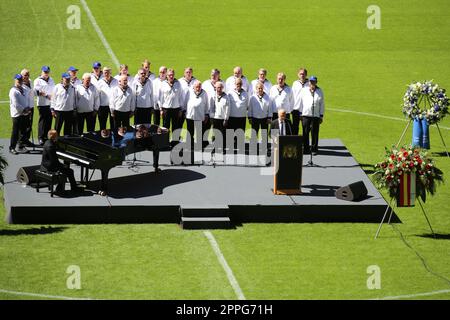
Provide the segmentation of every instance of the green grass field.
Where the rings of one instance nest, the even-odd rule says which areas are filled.
[[[318,78],[326,99],[325,120],[321,128],[321,138],[340,138],[364,169],[380,160],[386,147],[396,143],[406,125],[401,112],[402,98],[408,83],[432,78],[444,88],[450,89],[450,4],[447,0],[419,1],[297,1],[159,1],[86,1],[120,63],[128,63],[133,75],[144,57],[151,59],[153,73],[161,65],[174,67],[180,77],[184,66],[193,66],[195,76],[201,80],[208,79],[210,68],[221,69],[223,79],[231,75],[233,66],[241,65],[247,78],[254,79],[259,68],[267,68],[272,83],[278,71],[285,71],[289,83],[295,80],[298,68],[304,66]],[[373,240],[377,224],[245,224],[234,230],[211,231],[247,299],[367,299],[406,295],[418,299],[450,299],[450,188],[448,183],[438,186],[438,194],[424,204],[439,239],[427,237],[430,232],[419,207],[395,209],[403,223],[384,227],[379,239]],[[236,299],[236,294],[203,231],[184,231],[176,225],[99,225],[27,226],[4,224],[4,204],[0,208],[0,299],[29,299],[37,297],[13,294],[9,291],[69,297],[109,299]],[[7,101],[13,75],[25,67],[29,68],[34,80],[43,64],[50,64],[55,81],[69,65],[76,65],[82,72],[89,71],[93,60],[115,67],[79,1],[59,0],[2,0],[0,4],[1,67],[0,88],[0,138],[9,138],[11,126]],[[448,181],[450,159],[442,155],[444,149],[435,126],[430,129],[432,153]],[[367,7],[376,3],[381,9],[381,30],[370,30],[366,27]],[[66,287],[67,269],[71,264],[81,267],[81,290],[71,290]],[[68,5],[77,4],[81,10],[81,29],[69,30],[66,25]],[[366,284],[370,264],[381,268],[381,289],[369,290]],[[444,140],[450,145],[450,119],[446,118],[440,125]],[[398,119],[381,118],[361,113],[377,114]],[[442,293],[423,296],[413,295],[437,291]],[[411,140],[410,129],[403,143]]]

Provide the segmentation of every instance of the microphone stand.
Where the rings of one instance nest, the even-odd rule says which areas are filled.
[[[31,135],[32,143],[33,145],[32,150],[28,150],[28,153],[31,154],[41,154],[42,152],[42,150],[36,150],[36,146],[34,142],[34,135],[32,125],[31,127]],[[31,124],[33,119],[32,118],[33,113],[31,113],[30,116],[30,124]]]

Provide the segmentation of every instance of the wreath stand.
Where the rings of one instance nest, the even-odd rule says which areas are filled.
[[[375,236],[375,238],[376,240],[381,230],[381,228],[383,224],[387,214],[390,208],[390,213],[388,221],[388,224],[390,224],[393,212],[394,212],[392,206],[391,208],[392,202],[395,198],[396,197],[391,197],[389,204],[387,207],[382,219],[381,223],[380,223]],[[434,238],[436,238],[436,236],[433,230],[427,215],[425,211],[419,196],[418,198],[417,196],[417,200],[421,208],[421,210],[425,217],[431,231]],[[399,207],[397,206],[396,206],[397,208]]]
[[[403,139],[405,135],[407,130],[409,127],[411,123],[412,119],[409,119],[409,120],[405,128],[402,133],[398,142],[396,145],[396,148],[398,148]],[[444,140],[437,122],[435,124],[438,130],[440,137],[445,149],[447,157],[450,157],[450,155],[447,149],[447,147]],[[426,96],[426,99],[425,106],[428,102],[428,104],[431,108],[431,103],[428,96]],[[418,104],[423,100],[423,96],[420,97]]]

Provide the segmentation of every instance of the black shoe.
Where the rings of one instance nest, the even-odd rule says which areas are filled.
[[[159,168],[154,168],[154,172],[157,174],[159,174],[162,170]]]
[[[306,155],[311,153],[311,150],[307,149],[305,150],[304,150],[303,154]]]
[[[15,149],[11,148],[10,147],[9,151],[11,154],[18,155],[18,153]]]
[[[77,186],[75,187],[71,187],[71,193],[75,193],[76,195],[76,193],[80,193],[84,190],[83,189]]]
[[[27,150],[24,146],[19,146],[18,150],[16,151],[21,154],[26,153],[28,152],[28,148]]]
[[[34,147],[35,146],[32,142],[28,140],[29,141],[24,142],[24,146],[27,147]]]

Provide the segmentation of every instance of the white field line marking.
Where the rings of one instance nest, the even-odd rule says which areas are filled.
[[[86,298],[80,298],[63,296],[53,295],[40,294],[34,293],[24,292],[12,291],[8,290],[0,289],[0,293],[4,293],[13,295],[24,296],[37,297],[49,299],[53,299],[70,300],[94,300],[96,299]]]
[[[108,42],[103,34],[94,17],[85,0],[80,0],[81,3],[87,15],[93,26],[104,46],[111,58],[111,59],[118,69],[120,65],[119,61],[110,46]]]
[[[412,294],[408,295],[390,296],[379,298],[369,299],[372,300],[395,300],[399,299],[412,298],[424,296],[429,296],[446,293],[450,293],[450,290],[438,290],[440,291],[435,291],[423,293]]]
[[[360,112],[351,110],[344,109],[330,108],[326,109],[328,110],[338,112],[349,113],[361,115],[366,116],[375,117],[384,119],[400,121],[405,122],[409,121],[405,118],[401,118],[376,114],[364,112]],[[440,126],[438,127],[445,130],[450,130],[450,127]]]
[[[211,245],[219,261],[224,269],[231,284],[239,300],[245,300],[245,297],[236,279],[233,274],[231,269],[224,258],[214,237],[209,231],[205,231],[204,233]],[[103,44],[111,58],[116,65],[117,69],[119,67],[120,63],[103,34],[87,4],[85,0],[80,0],[92,24]]]
[[[231,285],[234,290],[236,295],[239,300],[246,300],[246,299],[233,273],[227,262],[222,254],[220,249],[216,240],[210,231],[204,231],[204,234],[209,241],[220,263],[225,271],[229,281]]]

